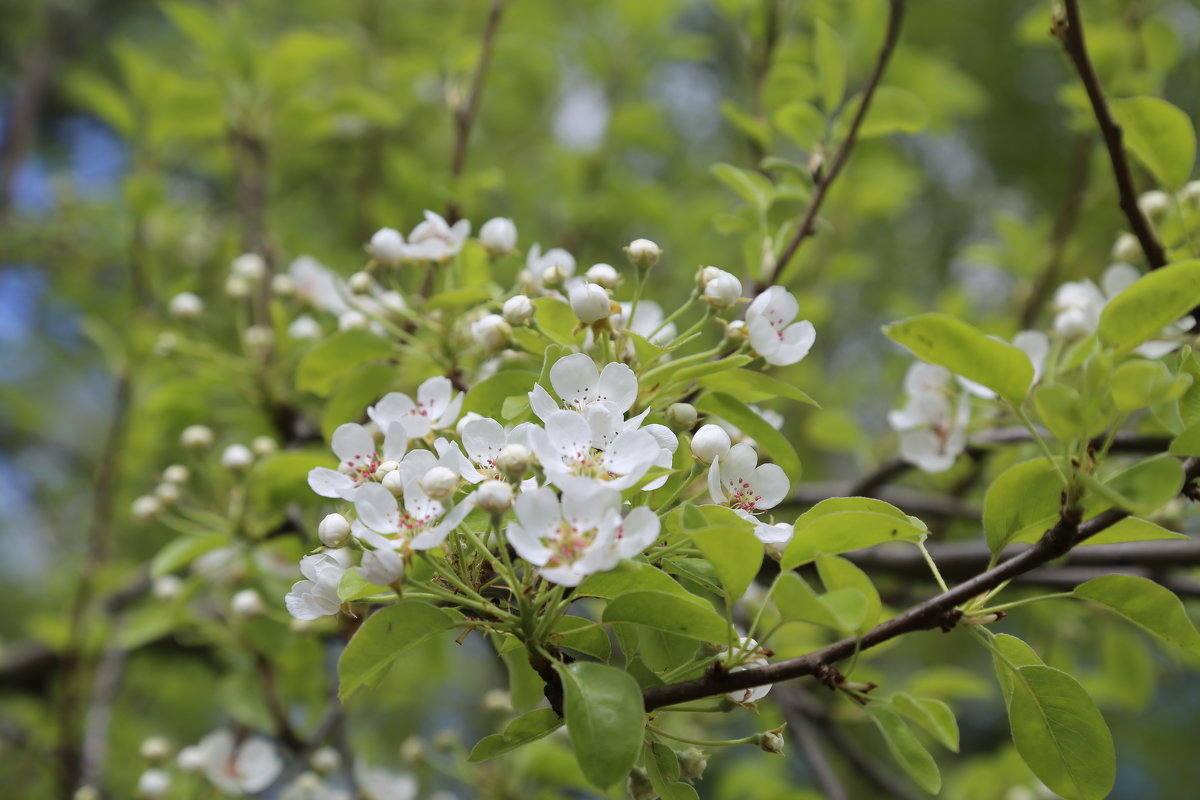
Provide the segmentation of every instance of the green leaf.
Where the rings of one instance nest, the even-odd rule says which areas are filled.
[[[484,303],[491,299],[491,293],[488,289],[477,286],[466,286],[432,296],[425,305],[426,311],[463,309]]]
[[[995,479],[988,489],[984,499],[983,525],[988,546],[993,553],[999,553],[1009,544],[1031,535],[1038,536],[1051,526],[1058,517],[1062,501],[1061,496],[1064,488],[1056,470],[1044,459],[1039,458],[1012,465]]]
[[[618,596],[609,601],[601,617],[604,622],[633,622],[658,630],[697,640],[723,644],[729,637],[729,625],[707,602],[694,596],[652,591],[633,591]]]
[[[1196,153],[1196,134],[1192,121],[1184,111],[1158,97],[1143,96],[1109,101],[1112,114],[1123,131],[1125,145],[1167,189],[1180,190],[1190,177]]]
[[[328,396],[349,373],[365,363],[386,358],[394,354],[392,344],[368,330],[357,329],[338,332],[317,344],[303,356],[297,368],[296,380],[297,388],[324,397]]]
[[[832,498],[818,503],[795,522],[793,539],[789,543],[781,560],[781,568],[787,570],[811,562],[821,553],[833,555],[890,541],[920,542],[928,534],[923,525],[886,503],[868,498]]]
[[[762,543],[754,534],[754,524],[735,515],[732,510],[716,506],[707,506],[700,509],[710,508],[728,512],[727,519],[715,524],[706,519],[702,528],[686,531],[689,536],[716,571],[730,601],[736,600],[742,596],[761,568],[764,552]]]
[[[548,708],[540,708],[528,712],[519,716],[508,724],[502,733],[486,736],[475,745],[468,758],[468,762],[481,762],[511,751],[531,742],[543,738],[558,729],[563,723],[556,712]]]
[[[1026,643],[1017,637],[1006,634],[998,634],[992,641],[994,666],[1006,707],[1011,703],[1015,675],[1014,668],[1029,665],[1039,665],[1044,663],[1039,655]]]
[[[581,617],[567,615],[560,618],[554,626],[552,633],[557,639],[560,646],[591,655],[601,660],[607,660],[611,653],[611,644],[607,633],[592,621]]]
[[[389,588],[369,583],[362,575],[361,571],[357,569],[348,569],[343,574],[339,582],[337,591],[339,599],[344,603],[349,602],[385,592],[390,592]]]
[[[723,101],[720,105],[720,110],[725,119],[764,150],[770,149],[770,129],[764,121],[741,109],[729,101]]]
[[[1115,752],[1109,729],[1091,698],[1076,680],[1062,671],[1040,664],[1019,666],[1014,677],[1009,715],[1014,744],[1021,757],[1039,779],[1051,790],[1067,800],[1101,800],[1111,791],[1115,778]]]
[[[229,535],[225,533],[211,533],[213,534],[195,536],[185,535],[172,540],[153,557],[150,567],[151,576],[157,578],[183,568],[205,553],[223,546],[229,543]]]
[[[822,554],[817,556],[816,562],[818,573],[827,591],[825,601],[828,606],[831,594],[845,590],[852,590],[862,596],[862,607],[861,620],[849,628],[853,631],[865,632],[877,623],[882,610],[882,605],[878,592],[865,572],[849,561],[836,556]]]
[[[1119,352],[1129,352],[1146,341],[1160,334],[1164,327],[1177,321],[1200,303],[1200,260],[1189,260],[1170,265],[1147,273],[1107,303],[1101,312],[1098,330],[1102,343],[1118,348]]]
[[[395,366],[383,363],[367,364],[358,369],[338,385],[326,403],[321,420],[322,433],[327,441],[331,440],[334,431],[343,423],[360,420],[368,406],[395,388],[393,384],[399,374]]]
[[[480,382],[467,391],[463,403],[463,413],[473,412],[485,417],[501,417],[505,400],[511,397],[525,398],[527,407],[527,395],[533,388],[538,376],[534,372],[523,370],[501,370]]]
[[[1036,387],[1033,393],[1033,402],[1039,418],[1057,439],[1063,442],[1069,442],[1085,434],[1088,429],[1088,421],[1085,417],[1082,399],[1078,391],[1074,387],[1059,383],[1047,382]]]
[[[789,479],[794,483],[800,479],[802,471],[800,459],[791,443],[782,433],[771,426],[768,422],[739,400],[719,392],[706,392],[696,403],[697,410],[702,413],[719,417],[731,423],[754,440],[762,451],[770,454],[772,460],[782,468]]]
[[[339,685],[339,697],[344,701],[363,685],[370,684],[382,676],[385,670],[403,653],[454,626],[455,617],[445,610],[420,602],[408,600],[383,608],[367,619],[350,640],[343,651],[338,663]]]
[[[562,681],[565,698],[564,708],[568,732],[583,774],[597,788],[606,789],[626,777],[637,761],[644,732],[644,710],[641,691],[636,681],[625,671],[605,665],[591,662],[576,662],[569,665],[553,662]]]
[[[687,598],[693,597],[672,578],[661,570],[643,562],[631,561],[623,561],[611,570],[594,573],[586,578],[575,590],[575,596],[590,596],[610,599],[633,591],[650,591],[674,594]]]
[[[844,95],[846,74],[846,60],[839,35],[834,29],[822,20],[817,20],[816,25],[815,53],[816,65],[820,81],[822,99],[826,113],[831,113],[838,108]]]
[[[746,355],[735,355],[715,361],[711,361],[689,366],[685,366],[674,371],[670,369],[671,365],[661,373],[661,383],[664,385],[684,383],[731,370],[749,363],[752,359]]]
[[[1126,413],[1160,403],[1171,402],[1182,396],[1192,383],[1192,376],[1185,373],[1175,377],[1163,362],[1133,359],[1118,366],[1112,377],[1111,388],[1113,399],[1118,409]]]
[[[1091,475],[1080,471],[1079,477],[1084,486],[1100,498],[1134,514],[1150,514],[1165,505],[1179,493],[1185,477],[1182,465],[1174,456],[1161,454],[1139,462],[1101,482]]]
[[[1090,600],[1106,607],[1152,634],[1193,655],[1200,655],[1200,635],[1188,616],[1180,599],[1169,590],[1149,579],[1128,575],[1113,574],[1092,579],[1077,586],[1073,592],[1075,596]]]
[[[710,171],[718,180],[737,194],[758,211],[763,214],[770,208],[774,197],[774,187],[770,180],[760,173],[742,169],[726,163],[717,163],[710,166]]]
[[[889,709],[875,704],[868,704],[866,710],[884,737],[890,752],[895,760],[914,781],[927,792],[935,794],[939,792],[941,787],[941,777],[936,762],[908,727],[901,716]]]
[[[777,578],[772,591],[772,596],[781,615],[785,621],[799,620],[838,630],[848,629],[845,620],[839,618],[815,591],[796,572],[781,572]]]
[[[781,397],[796,400],[819,408],[819,404],[806,393],[790,384],[761,372],[741,369],[735,369],[720,374],[701,377],[696,381],[702,387],[732,395],[745,402],[750,403]]]
[[[929,112],[922,100],[914,93],[897,87],[881,86],[876,89],[866,116],[859,130],[859,136],[866,138],[889,135],[895,133],[914,134],[924,129],[928,123]]]
[[[986,336],[968,323],[941,313],[925,313],[884,327],[885,334],[908,349],[921,360],[946,367],[952,372],[989,388],[1018,407],[1026,396],[1033,379],[1033,366],[1027,355],[1012,345]]]
[[[921,727],[931,734],[945,747],[953,752],[959,752],[959,731],[955,715],[948,705],[941,700],[925,697],[914,697],[906,693],[900,693],[891,698],[893,709]]]
[[[555,341],[564,345],[575,345],[575,331],[580,323],[569,304],[552,297],[533,299],[533,304],[535,308],[534,323],[538,329]]]
[[[811,104],[801,101],[792,101],[777,110],[774,116],[774,122],[781,132],[802,148],[811,151],[824,138],[826,127],[826,116]]]
[[[1189,539],[1187,535],[1169,530],[1151,521],[1131,516],[1123,519],[1105,530],[1082,542],[1080,546],[1086,546],[1155,540],[1170,540]]]

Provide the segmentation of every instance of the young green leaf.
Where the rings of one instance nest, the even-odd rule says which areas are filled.
[[[688,535],[715,570],[731,602],[742,596],[761,568],[764,554],[762,544],[754,534],[751,525],[708,527],[688,531]]]
[[[745,402],[750,403],[781,397],[795,400],[819,407],[819,404],[806,393],[790,384],[761,372],[742,369],[735,369],[716,375],[705,376],[697,380],[698,384],[706,388],[732,395]]]
[[[859,130],[859,136],[865,138],[884,136],[896,133],[912,134],[920,132],[928,124],[929,112],[921,98],[909,91],[895,87],[881,86],[876,89],[866,116]]]
[[[824,139],[826,127],[826,116],[811,104],[796,100],[788,103],[776,110],[773,121],[778,129],[786,136],[791,139],[804,150],[811,151],[815,149],[815,145]]]
[[[770,207],[774,198],[774,187],[770,180],[760,173],[742,169],[726,163],[717,163],[710,166],[710,171],[718,180],[736,193],[760,213],[765,213]]]
[[[568,731],[580,768],[591,783],[602,791],[625,778],[636,763],[642,744],[645,719],[641,691],[636,681],[624,670],[592,662],[576,662],[569,665],[553,662],[564,687],[564,709]]]
[[[1188,616],[1179,598],[1169,590],[1151,580],[1137,576],[1113,574],[1091,579],[1074,588],[1074,595],[1102,605],[1154,635],[1193,655],[1200,655],[1200,635]]]
[[[805,519],[829,500],[825,501],[797,520],[793,538],[787,547],[781,560],[781,568],[787,570],[811,562],[821,553],[833,555],[890,541],[904,541],[915,542],[923,540],[928,533],[923,526],[919,527],[909,518],[866,510],[838,510]]]
[[[914,697],[906,693],[899,693],[891,698],[893,709],[921,727],[931,734],[945,747],[954,752],[959,752],[959,731],[955,715],[947,704],[934,698],[924,697]]]
[[[863,597],[862,620],[851,628],[861,633],[867,631],[877,623],[882,610],[882,604],[878,593],[871,580],[864,572],[851,562],[838,556],[822,554],[815,559],[818,573],[828,593],[851,588]],[[827,594],[826,603],[830,599]]]
[[[501,370],[479,382],[466,393],[463,402],[463,413],[473,412],[486,417],[497,417],[502,415],[503,406],[507,398],[516,396],[524,399],[527,407],[527,393],[531,391],[538,378],[534,372],[523,370]]]
[[[908,727],[901,716],[889,709],[875,704],[868,704],[866,710],[884,737],[889,750],[893,757],[909,776],[923,789],[932,794],[939,793],[941,786],[941,777],[936,762]]]
[[[1025,642],[1017,637],[1006,634],[998,634],[992,641],[994,667],[1006,708],[1011,701],[1015,672],[1015,668],[1027,665],[1044,663],[1038,654]]]
[[[488,735],[479,741],[472,750],[468,758],[469,762],[481,762],[513,750],[525,744],[543,738],[559,728],[564,722],[552,709],[540,707],[519,716],[508,724],[502,733]]]
[[[1161,362],[1142,359],[1132,359],[1119,365],[1111,377],[1111,390],[1113,399],[1118,409],[1126,413],[1160,403],[1170,402],[1182,396],[1192,382],[1192,376],[1186,373],[1176,376]]]
[[[369,330],[356,329],[340,331],[317,344],[303,356],[298,365],[296,375],[296,384],[299,389],[324,397],[328,396],[350,372],[365,363],[386,358],[394,353],[392,344]]]
[[[1111,100],[1110,108],[1124,135],[1124,143],[1130,150],[1167,189],[1176,190],[1182,188],[1191,175],[1196,152],[1196,133],[1190,118],[1185,112],[1163,99],[1149,96]]]
[[[382,609],[367,619],[350,640],[343,651],[338,661],[339,697],[344,701],[363,685],[373,683],[400,655],[442,632],[451,629],[456,621],[454,616],[447,611],[421,602],[407,600]]]
[[[1044,459],[1039,458],[1014,464],[998,476],[989,487],[984,500],[983,525],[988,546],[993,553],[1001,552],[1008,544],[1032,535],[1039,535],[1052,525],[1060,511],[1063,486],[1056,470]]]
[[[1092,475],[1080,472],[1079,477],[1084,486],[1099,498],[1134,514],[1152,514],[1175,497],[1183,486],[1184,472],[1181,464],[1173,455],[1161,454],[1139,462],[1101,482]]]
[[[1160,333],[1164,327],[1177,321],[1200,303],[1200,260],[1189,260],[1170,265],[1147,273],[1107,303],[1101,313],[1098,330],[1102,342],[1123,352],[1128,352]]]
[[[575,590],[575,595],[605,598],[614,598],[620,595],[635,591],[650,591],[674,594],[688,598],[692,597],[679,584],[663,571],[643,562],[631,561],[623,561],[614,569],[589,575]]]
[[[729,636],[729,624],[704,600],[688,595],[682,595],[653,591],[632,591],[620,595],[612,599],[605,608],[602,618],[604,622],[633,622],[655,629],[698,640],[719,643],[725,642]]]
[[[1021,405],[1033,380],[1033,366],[1028,356],[1016,347],[985,335],[966,322],[941,313],[925,313],[884,327],[885,334],[908,349],[921,360],[943,366],[955,373],[991,389],[1015,405]]]
[[[818,20],[816,24],[815,54],[816,65],[820,80],[821,90],[825,111],[830,114],[839,107],[844,96],[846,73],[846,60],[839,35],[834,29],[822,20]]]

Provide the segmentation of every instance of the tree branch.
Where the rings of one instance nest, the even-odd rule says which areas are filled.
[[[835,672],[832,665],[855,654],[907,633],[954,626],[960,614],[956,606],[1068,553],[1073,547],[1129,516],[1128,512],[1111,508],[1083,522],[1065,512],[1056,524],[1028,549],[947,591],[914,606],[875,627],[860,638],[850,637],[803,656],[730,673],[711,670],[701,677],[678,683],[648,688],[642,694],[647,711],[674,704],[804,676],[815,676],[828,680]],[[1200,459],[1190,458],[1185,462],[1186,486],[1200,475]]]
[[[1137,193],[1127,156],[1122,143],[1122,130],[1112,116],[1087,49],[1078,0],[1064,0],[1065,20],[1055,17],[1052,32],[1058,37],[1083,83],[1106,146],[1119,193],[1119,203],[1152,269],[1160,268],[1168,264],[1165,253],[1137,202]]]
[[[815,224],[819,211],[827,193],[845,165],[856,142],[859,131],[869,109],[871,101],[898,41],[906,6],[905,0],[889,0],[889,17],[884,41],[871,74],[864,89],[862,98],[846,136],[825,173],[816,179],[813,195],[797,230],[779,257],[766,285],[777,283],[784,270],[804,240],[815,232]],[[760,285],[755,290],[755,294],[760,293],[764,287]]]

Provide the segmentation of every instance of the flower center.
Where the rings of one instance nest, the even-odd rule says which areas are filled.
[[[554,568],[573,563],[581,557],[595,540],[598,531],[594,528],[585,530],[579,530],[574,522],[563,521],[560,525],[557,534],[553,539],[543,542],[552,552],[546,566]]]
[[[758,512],[757,503],[762,499],[761,495],[756,493],[751,484],[744,477],[726,480],[726,495],[731,508],[744,510],[750,513]]]

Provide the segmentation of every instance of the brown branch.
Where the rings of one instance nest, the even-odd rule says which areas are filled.
[[[1112,116],[1087,49],[1078,0],[1064,0],[1065,19],[1055,18],[1052,31],[1059,39],[1083,83],[1106,146],[1119,193],[1119,204],[1140,244],[1151,268],[1156,269],[1167,265],[1167,258],[1150,225],[1137,203],[1137,192],[1122,141],[1122,130]]]
[[[4,218],[12,203],[12,191],[17,171],[35,143],[39,119],[54,69],[54,55],[58,14],[57,4],[45,1],[40,7],[39,34],[22,58],[4,126],[5,136],[0,148],[0,221]]]
[[[812,197],[797,230],[779,257],[766,285],[777,283],[785,268],[805,239],[814,234],[817,215],[828,191],[845,165],[856,142],[859,131],[869,109],[871,101],[898,41],[906,6],[905,0],[889,0],[889,17],[884,41],[871,74],[863,91],[863,95],[847,134],[827,170],[816,178]],[[758,286],[754,294],[760,293],[765,286]]]
[[[1026,550],[938,595],[914,606],[875,627],[860,638],[850,637],[803,656],[731,673],[712,671],[698,678],[678,683],[649,688],[642,693],[647,711],[666,706],[732,691],[807,676],[827,677],[833,673],[833,664],[857,653],[902,635],[918,631],[952,627],[961,615],[957,606],[1066,554],[1071,548],[1129,516],[1124,510],[1111,509],[1080,523],[1075,515],[1067,513],[1033,545]],[[1191,458],[1185,463],[1186,485],[1200,475],[1200,459]]]
[[[108,759],[110,731],[113,707],[119,693],[128,655],[126,648],[115,641],[105,651],[95,675],[91,702],[85,721],[81,760],[80,785],[101,788],[104,770]],[[123,617],[115,622],[110,636],[115,638],[126,624]]]
[[[297,733],[289,718],[278,689],[278,682],[274,666],[266,656],[260,653],[255,653],[256,668],[266,705],[274,723],[276,738],[289,750],[294,753],[302,752],[306,744]]]
[[[816,726],[791,698],[783,696],[782,692],[777,701],[800,752],[813,775],[815,783],[827,800],[849,800],[849,795],[821,746]]]
[[[454,111],[455,138],[450,169],[451,179],[455,181],[462,175],[465,164],[469,139],[479,104],[483,85],[491,58],[494,40],[503,10],[503,0],[492,0],[482,36],[481,52],[472,80],[468,96],[465,102]],[[446,208],[445,218],[451,225],[460,217],[460,210],[456,202],[451,199]]]

